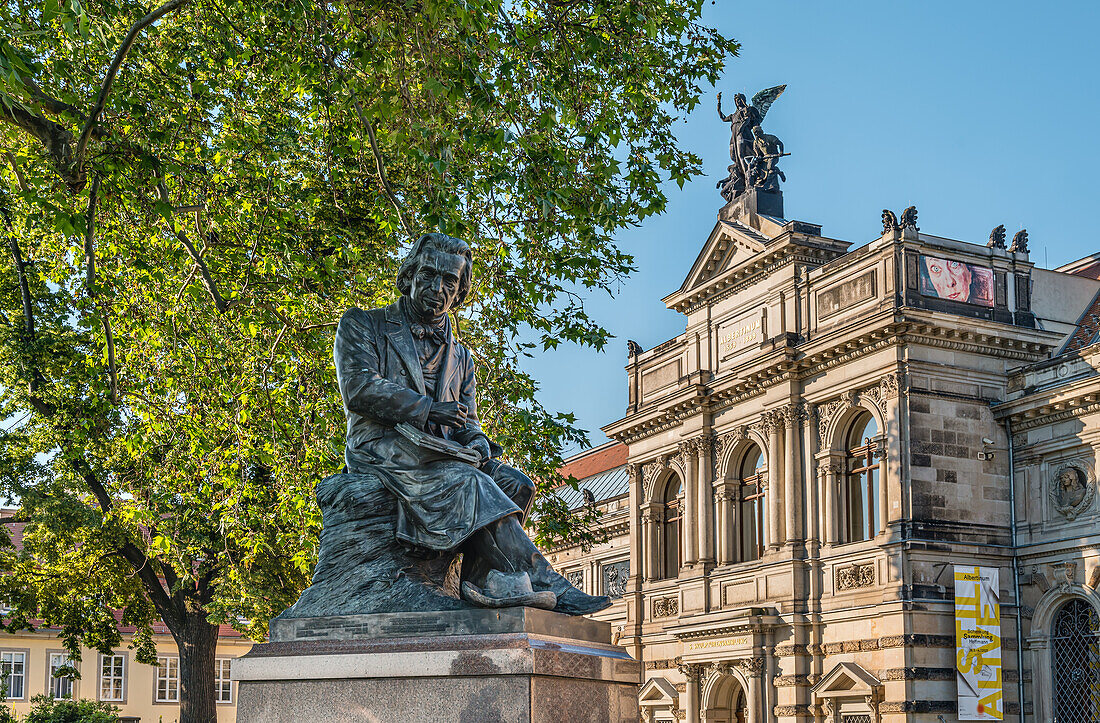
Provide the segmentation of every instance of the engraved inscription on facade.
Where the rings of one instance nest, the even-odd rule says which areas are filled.
[[[875,274],[872,270],[818,293],[817,298],[817,311],[818,319],[824,319],[834,314],[875,296]]]
[[[758,345],[762,339],[761,311],[758,309],[731,322],[726,323],[719,327],[718,338],[720,358],[725,358],[731,355]]]

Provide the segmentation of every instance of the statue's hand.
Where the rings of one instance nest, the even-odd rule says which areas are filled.
[[[489,459],[491,456],[491,452],[489,444],[486,438],[478,436],[468,444],[468,447],[477,451],[481,456],[483,461]]]
[[[464,427],[468,412],[467,406],[459,402],[433,402],[428,415],[428,421],[444,426],[455,427]]]

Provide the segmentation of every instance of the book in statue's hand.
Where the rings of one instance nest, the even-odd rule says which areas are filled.
[[[475,450],[452,441],[431,435],[406,423],[398,423],[394,428],[398,433],[421,449],[446,457],[451,458],[474,465],[479,465],[482,460],[481,454]]]

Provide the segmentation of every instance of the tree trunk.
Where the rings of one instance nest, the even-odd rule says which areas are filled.
[[[179,723],[217,723],[217,710],[215,684],[215,669],[216,647],[218,640],[218,626],[208,623],[205,612],[200,611],[187,613],[182,630],[172,630],[179,652],[180,698],[180,714]]]

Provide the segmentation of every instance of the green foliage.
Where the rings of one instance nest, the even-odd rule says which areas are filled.
[[[474,284],[456,325],[479,365],[480,416],[514,463],[548,486],[559,482],[560,449],[586,439],[571,415],[542,405],[536,381],[521,368],[524,355],[569,341],[602,349],[610,334],[586,313],[580,291],[615,289],[634,263],[613,241],[616,233],[665,208],[664,184],[700,173],[700,160],[677,146],[673,122],[697,103],[704,83],[713,83],[737,45],[698,22],[703,0],[407,0],[342,3],[169,0],[157,22],[136,27],[148,8],[133,0],[0,0],[0,217],[0,490],[21,505],[24,552],[3,551],[0,593],[15,607],[5,626],[18,630],[37,618],[59,627],[75,659],[80,641],[102,651],[119,645],[113,609],[138,628],[138,659],[150,659],[150,622],[160,616],[177,637],[194,632],[194,619],[235,624],[254,636],[309,583],[320,520],[311,492],[319,479],[340,469],[343,419],[331,359],[332,327],[348,306],[372,307],[394,300],[393,276],[408,243],[422,231],[438,230],[467,239],[476,253]],[[587,521],[545,504],[537,539],[591,539]],[[109,70],[131,28],[136,40],[113,74]]]
[[[23,723],[117,723],[120,719],[117,707],[110,704],[86,699],[74,700],[55,700],[45,694],[32,697],[32,709],[23,720]]]

